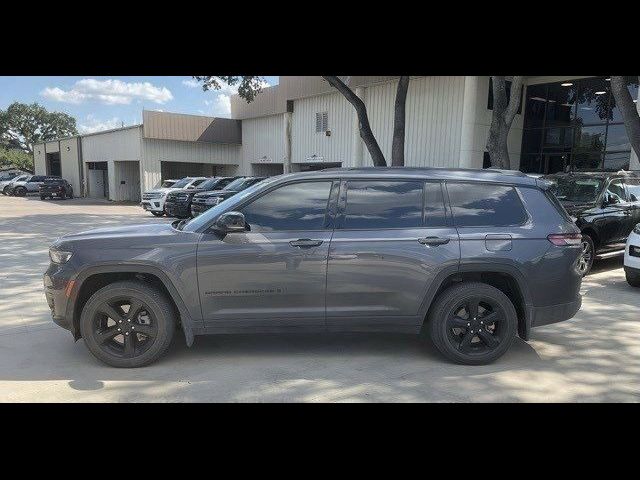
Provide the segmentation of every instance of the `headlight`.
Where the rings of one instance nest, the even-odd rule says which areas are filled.
[[[219,197],[213,197],[205,200],[205,203],[208,205],[216,205],[222,201],[223,200]]]
[[[52,262],[58,264],[63,264],[69,261],[72,255],[72,252],[63,251],[50,248],[49,251],[49,255]]]
[[[640,234],[640,224],[637,224],[634,229],[633,232],[637,234]]]

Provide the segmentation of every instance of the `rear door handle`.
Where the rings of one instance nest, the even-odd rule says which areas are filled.
[[[443,245],[449,243],[450,239],[449,238],[433,237],[424,237],[426,238],[422,238],[418,239],[418,242],[423,245],[432,246],[436,246]]]
[[[299,240],[291,241],[289,242],[292,247],[307,248],[319,246],[323,244],[323,240],[301,239],[297,239]]]

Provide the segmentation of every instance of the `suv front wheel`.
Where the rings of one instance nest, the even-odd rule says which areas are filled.
[[[430,312],[427,325],[429,337],[438,350],[449,359],[457,363],[471,365],[478,365],[491,363],[504,354],[514,341],[517,329],[517,313],[511,301],[503,292],[492,286],[478,282],[465,282],[450,287],[439,295]]]
[[[174,334],[176,319],[175,310],[172,304],[160,290],[146,283],[139,281],[120,281],[106,286],[95,292],[89,299],[83,308],[80,320],[80,330],[87,346],[93,355],[104,362],[115,367],[138,367],[146,365],[156,360],[168,349]]]

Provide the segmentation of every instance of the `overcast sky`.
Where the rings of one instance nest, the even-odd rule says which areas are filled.
[[[199,84],[190,77],[151,76],[147,77],[63,77],[59,76],[47,77],[20,77],[0,76],[0,109],[4,109],[15,101],[26,103],[38,102],[50,111],[62,111],[75,117],[80,132],[85,133],[141,123],[142,109],[226,117],[230,116],[229,97],[235,91],[227,86],[219,91],[204,92]],[[278,83],[278,77],[265,77],[266,82],[271,85]]]

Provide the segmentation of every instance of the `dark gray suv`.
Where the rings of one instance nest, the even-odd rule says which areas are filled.
[[[154,361],[166,351],[177,328],[182,329],[189,346],[196,335],[219,333],[329,331],[360,331],[422,333],[449,359],[464,364],[485,364],[498,358],[509,348],[516,335],[528,340],[531,328],[571,318],[580,308],[581,273],[576,269],[581,253],[581,233],[549,191],[547,182],[513,171],[392,168],[336,169],[272,177],[235,195],[189,222],[98,229],[59,238],[50,248],[51,263],[44,277],[45,292],[55,323],[71,331],[75,339],[83,338],[90,351],[104,362],[117,367],[138,367]]]

